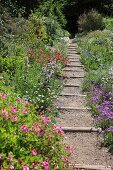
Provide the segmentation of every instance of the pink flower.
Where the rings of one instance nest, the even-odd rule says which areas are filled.
[[[0,96],[2,99],[6,99],[7,95],[8,94],[0,94]]]
[[[12,162],[13,158],[10,154],[9,159],[9,161]]]
[[[62,134],[63,136],[64,133],[61,126],[59,126],[53,125],[53,129],[56,133],[57,131],[61,133],[59,134]]]
[[[27,114],[27,112],[28,114],[27,109],[24,109],[22,110],[24,114]]]
[[[18,98],[17,101],[19,103],[23,103],[23,100],[20,98]]]
[[[42,122],[43,120],[44,124],[47,124],[51,122],[50,118],[48,118],[43,115],[42,118]]]
[[[44,161],[42,164],[44,168],[44,170],[50,170],[50,166],[48,161]]]
[[[12,170],[14,170],[14,166],[13,165],[9,165],[9,169]]]
[[[37,167],[39,163],[37,162],[33,162],[32,165],[33,167]]]
[[[6,111],[4,110],[6,109],[2,109],[2,114],[6,119],[8,116],[8,112]]]
[[[2,158],[2,154],[0,154],[0,160]]]
[[[15,116],[12,116],[12,119],[15,121],[13,122],[17,122],[18,119],[17,116],[13,115]]]
[[[24,168],[21,170],[30,170],[28,165],[26,165],[22,167]]]
[[[21,130],[24,132],[29,132],[29,129],[27,125],[23,125],[22,127],[21,125]]]
[[[36,149],[34,149],[31,151],[32,155],[36,156],[37,154],[37,153]]]
[[[12,107],[11,105],[11,110],[14,114],[17,110],[17,107],[15,106]]]

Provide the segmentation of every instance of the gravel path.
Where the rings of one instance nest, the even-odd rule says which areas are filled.
[[[55,104],[58,108],[62,108],[60,110],[59,117],[57,118],[56,119],[58,123],[59,124],[63,127],[74,127],[78,128],[93,127],[95,126],[94,120],[91,115],[90,111],[86,109],[86,99],[81,90],[81,86],[84,79],[84,74],[85,72],[83,67],[79,60],[80,58],[79,54],[76,51],[77,46],[76,44],[72,42],[72,44],[70,41],[70,45],[68,49],[68,57],[70,62],[64,69],[64,89],[61,96],[59,96],[55,102]],[[102,137],[96,132],[84,132],[86,131],[80,132],[73,132],[69,131],[71,132],[65,132],[65,140],[64,142],[69,145],[73,147],[73,153],[70,159],[71,163],[75,165],[74,170],[79,170],[77,169],[84,170],[113,170],[111,167],[113,167],[113,156],[109,153],[107,148],[101,147],[100,146],[100,142],[99,142]],[[78,167],[80,168],[75,168]]]

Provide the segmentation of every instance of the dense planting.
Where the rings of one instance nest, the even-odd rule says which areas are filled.
[[[49,117],[45,117],[43,113],[36,112],[36,111],[32,104],[22,99],[16,94],[7,88],[1,90],[0,97],[0,120],[1,124],[0,133],[0,169],[10,169],[10,170],[14,169],[18,170],[24,169],[22,170],[35,169],[43,169],[47,170],[52,169],[68,169],[68,164],[67,157],[71,152],[70,148],[69,148],[65,146],[61,143],[62,141],[63,132],[61,127],[56,125],[52,123]]]
[[[79,48],[81,55],[81,61],[85,66],[87,72],[85,78],[83,85],[83,90],[87,92],[88,92],[88,102],[93,111],[93,115],[96,121],[97,126],[102,128],[102,134],[103,132],[105,138],[103,143],[108,146],[109,146],[109,148],[113,153],[113,85],[112,87],[113,81],[113,69],[112,71],[113,63],[113,41],[112,36],[113,38],[113,33],[109,30],[105,30],[101,31],[97,31],[89,33],[85,36],[80,38],[78,42],[80,49]]]
[[[54,118],[58,111],[53,106],[53,100],[58,95],[62,88],[62,84],[58,77],[62,74],[61,68],[67,63],[66,54],[67,43],[69,39],[68,37],[69,33],[63,29],[65,23],[65,19],[62,13],[60,6],[56,9],[55,3],[50,9],[54,11],[46,16],[44,12],[49,10],[48,4],[45,3],[35,11],[31,13],[27,19],[22,17],[24,12],[23,8],[16,16],[11,16],[8,7],[7,9],[2,7],[2,12],[0,34],[0,42],[1,46],[0,57],[0,74],[3,78],[0,82],[0,135],[0,169],[19,170],[35,170],[33,169],[42,170],[69,170],[69,165],[68,158],[72,151],[70,147],[63,144],[64,134],[60,125],[56,125]],[[68,38],[64,38],[65,35]]]

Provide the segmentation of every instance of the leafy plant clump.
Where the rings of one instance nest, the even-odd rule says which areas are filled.
[[[102,30],[104,28],[104,24],[102,15],[98,13],[98,12],[92,9],[92,10],[87,13],[85,13],[79,17],[78,22],[79,30],[85,32],[87,32],[97,30]]]
[[[36,112],[34,106],[26,100],[26,101],[22,99],[9,88],[2,88],[0,95],[0,125],[1,123],[0,132],[0,169],[21,170],[35,170],[33,169],[42,170],[58,169],[60,170],[62,169],[69,170],[67,157],[71,154],[71,148],[66,146],[62,144],[63,132],[61,127],[53,124],[52,123],[49,117],[45,117],[42,113]]]

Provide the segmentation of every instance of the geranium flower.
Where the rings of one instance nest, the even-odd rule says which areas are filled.
[[[10,107],[12,112],[15,113],[17,111],[17,107],[15,106],[11,107],[13,106]]]
[[[22,167],[24,168],[21,170],[30,170],[28,165],[26,165]]]
[[[44,116],[42,116],[42,122],[43,120],[44,124],[47,124],[51,122],[50,118],[48,118]]]
[[[44,168],[44,170],[50,170],[50,166],[48,161],[44,161],[42,164]]]
[[[12,170],[14,170],[14,166],[13,165],[9,165],[9,169]]]
[[[27,114],[28,113],[27,109],[24,109],[22,110],[24,114]]]
[[[32,155],[36,156],[37,154],[37,153],[36,149],[34,149],[31,151]]]
[[[24,132],[29,132],[29,129],[27,125],[23,125],[22,127],[21,125],[21,130]]]
[[[17,122],[18,119],[16,115],[12,116],[12,119],[15,121],[13,122]]]

